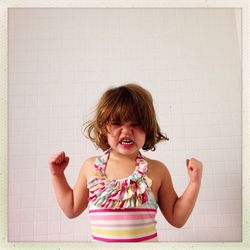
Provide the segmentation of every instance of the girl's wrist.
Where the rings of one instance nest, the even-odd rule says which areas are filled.
[[[60,173],[51,173],[53,179],[54,178],[58,178],[65,177],[64,172]]]
[[[193,186],[198,186],[198,188],[201,184],[201,179],[197,180],[195,180],[195,181],[190,179],[189,184]]]

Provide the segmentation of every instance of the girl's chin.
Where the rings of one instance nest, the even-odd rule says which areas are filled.
[[[123,144],[120,144],[115,148],[112,149],[122,154],[128,154],[126,155],[132,154],[139,151],[140,149],[134,144],[130,145],[126,144],[127,145]]]
[[[130,150],[135,148],[136,147],[135,144],[119,144],[119,147],[126,150]]]

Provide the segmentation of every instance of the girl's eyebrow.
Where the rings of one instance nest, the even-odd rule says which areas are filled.
[[[113,122],[120,122],[122,120],[118,119],[111,119],[108,121]]]

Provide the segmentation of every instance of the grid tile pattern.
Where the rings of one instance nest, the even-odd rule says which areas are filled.
[[[155,152],[146,152],[147,156],[163,161],[168,167],[178,194],[182,193],[188,181],[185,165],[185,159],[193,156],[203,161],[204,172],[201,190],[196,206],[187,224],[181,229],[175,229],[166,222],[162,215],[158,212],[158,232],[160,241],[240,241],[242,237],[241,232],[242,201],[241,160],[241,61],[236,26],[235,11],[231,9],[9,9],[9,201],[9,241],[90,241],[87,211],[74,220],[67,219],[60,210],[56,202],[51,183],[48,168],[48,158],[57,151],[64,150],[72,158],[66,173],[70,185],[74,185],[82,162],[89,156],[99,154],[81,132],[81,126],[88,118],[103,90],[113,84],[132,82],[140,83],[152,93],[160,125],[170,138],[169,142],[160,144]]]

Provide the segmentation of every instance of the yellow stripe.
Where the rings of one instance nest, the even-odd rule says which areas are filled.
[[[105,229],[91,228],[92,233],[97,234],[99,234],[107,236],[113,235],[116,236],[124,236],[129,235],[129,236],[146,233],[153,232],[155,232],[155,226],[151,226],[149,227],[142,228],[136,229],[120,229],[122,230],[116,229]]]

